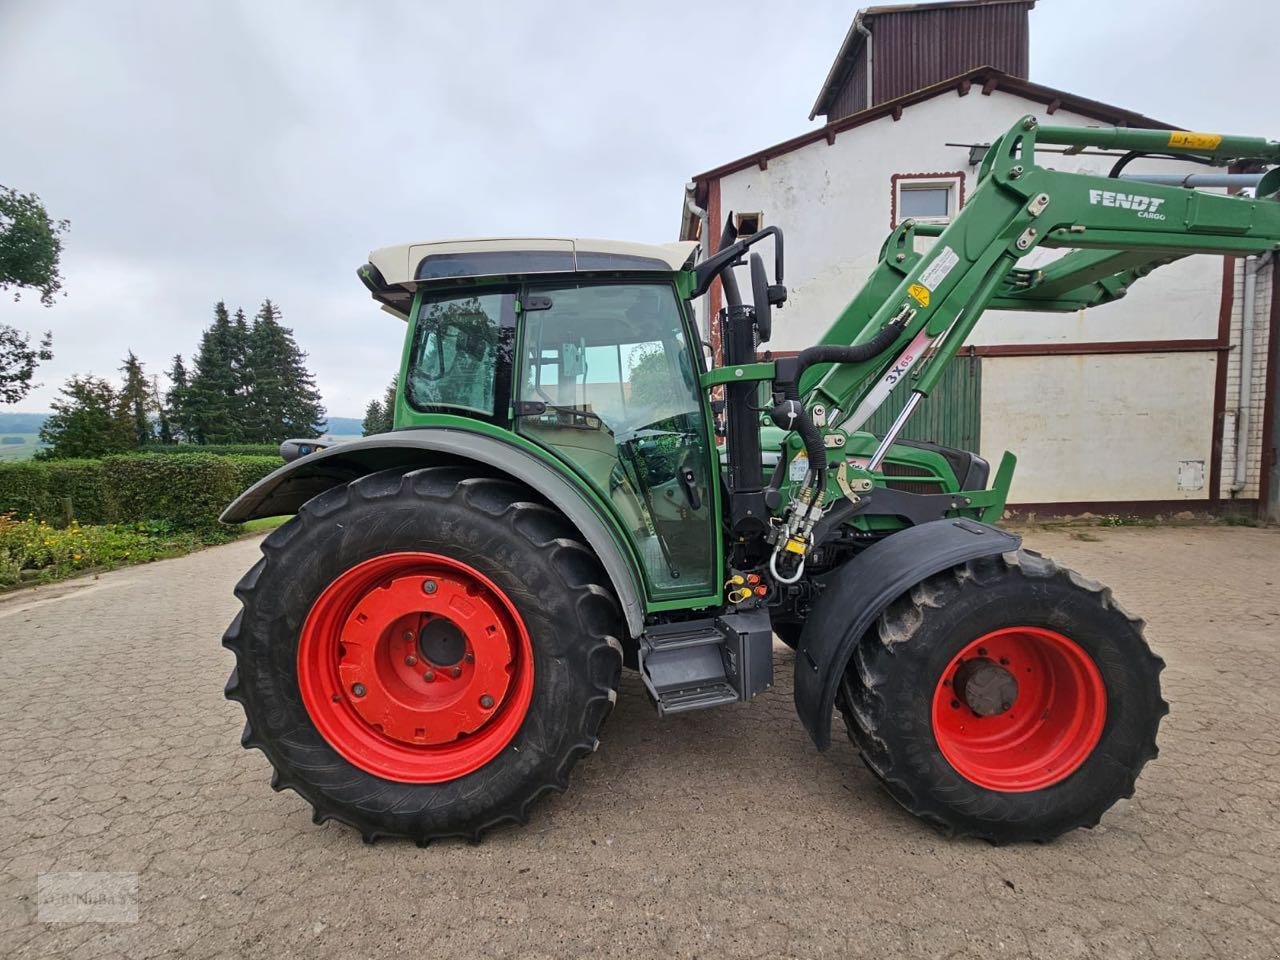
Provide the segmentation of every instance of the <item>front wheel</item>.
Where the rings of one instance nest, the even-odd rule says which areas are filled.
[[[1132,795],[1136,778],[1147,761],[1155,757],[1157,727],[1168,709],[1160,694],[1159,675],[1164,665],[1143,640],[1142,623],[1122,611],[1107,589],[1027,550],[975,561],[927,579],[891,605],[859,644],[842,680],[839,701],[850,735],[870,768],[903,807],[952,834],[981,837],[996,842],[1051,839],[1077,827],[1092,827],[1118,799]]]
[[[527,489],[504,478],[474,476],[456,466],[376,473],[321,494],[263,542],[263,558],[236,587],[244,608],[223,637],[237,660],[225,693],[245,709],[244,745],[261,749],[275,768],[274,788],[292,788],[314,807],[316,823],[332,818],[357,828],[366,839],[400,835],[422,842],[453,834],[473,838],[500,822],[525,820],[531,803],[550,790],[563,790],[575,760],[594,749],[598,730],[615,700],[621,664],[620,615],[603,570],[568,522]]]

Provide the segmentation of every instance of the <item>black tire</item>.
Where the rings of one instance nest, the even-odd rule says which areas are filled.
[[[804,622],[776,622],[771,625],[775,636],[788,647],[793,650],[798,649],[799,641],[804,626]]]
[[[445,466],[410,471],[392,470],[366,476],[318,495],[262,543],[263,557],[235,588],[243,606],[222,640],[237,658],[225,695],[243,705],[246,716],[242,745],[262,750],[274,768],[273,789],[293,789],[312,805],[316,824],[333,819],[357,829],[368,843],[382,836],[408,837],[422,844],[436,838],[460,836],[476,841],[484,831],[505,822],[526,822],[533,802],[550,791],[564,791],[573,764],[598,746],[597,733],[615,701],[621,666],[620,610],[596,557],[566,520],[525,487],[502,477],[479,477],[459,467]],[[533,690],[527,714],[511,742],[487,764],[454,780],[437,783],[403,783],[380,778],[348,762],[319,734],[300,696],[297,657],[300,630],[316,598],[340,574],[364,560],[398,551],[428,551],[472,565],[506,593],[523,619],[532,642]]]
[[[1120,608],[1108,589],[1028,550],[964,564],[928,579],[891,604],[856,648],[837,698],[850,736],[868,767],[903,807],[950,835],[971,836],[995,842],[1048,841],[1078,827],[1092,827],[1117,800],[1132,796],[1141,768],[1157,755],[1156,736],[1161,718],[1169,711],[1158,686],[1164,662],[1151,651],[1143,636],[1143,624]],[[1039,627],[1068,636],[1090,657],[1100,672],[1106,692],[1106,718],[1097,744],[1073,773],[1043,788],[1021,792],[988,789],[961,775],[944,757],[934,732],[931,712],[935,690],[952,658],[978,638],[1011,625]]]

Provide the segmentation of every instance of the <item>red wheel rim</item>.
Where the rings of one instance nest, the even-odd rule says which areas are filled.
[[[1004,792],[1024,792],[1042,789],[1065,780],[1084,763],[1099,741],[1106,718],[1106,688],[1096,663],[1078,644],[1058,632],[1038,627],[1016,626],[991,632],[966,645],[945,669],[934,691],[931,726],[942,755],[961,776],[983,787]]]
[[[410,783],[437,783],[455,779],[483,767],[510,743],[526,716],[533,690],[532,645],[524,623],[508,597],[493,582],[469,565],[431,553],[407,552],[382,555],[345,570],[316,600],[301,631],[298,649],[298,675],[301,698],[316,729],[339,754],[359,768],[388,780]]]

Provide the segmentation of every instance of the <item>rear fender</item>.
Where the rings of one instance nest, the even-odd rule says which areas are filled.
[[[818,748],[824,750],[830,746],[830,730],[837,687],[860,638],[873,626],[880,613],[893,601],[921,581],[951,567],[981,557],[1016,551],[1021,543],[1021,537],[970,519],[942,519],[913,526],[890,536],[857,555],[829,577],[801,632],[796,657],[794,695],[798,715]]]
[[[502,472],[535,490],[564,514],[599,558],[618,597],[632,637],[638,637],[643,630],[644,612],[642,578],[615,533],[580,489],[551,467],[515,444],[472,432],[439,428],[425,428],[389,432],[339,444],[287,463],[244,492],[220,516],[224,523],[242,523],[255,518],[293,514],[307,501],[329,489],[374,472],[397,467],[419,467],[469,460]]]

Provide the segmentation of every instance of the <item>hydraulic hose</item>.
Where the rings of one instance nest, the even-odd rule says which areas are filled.
[[[810,417],[799,396],[798,382],[806,369],[817,363],[855,363],[871,359],[889,348],[901,334],[905,321],[894,320],[890,322],[869,341],[854,346],[818,345],[807,348],[799,353],[789,379],[776,383],[776,388],[783,398],[769,410],[771,420],[780,428],[798,433],[803,440],[815,489],[820,492],[823,488],[826,464],[826,450],[822,435]]]
[[[853,363],[865,361],[874,357],[890,347],[902,332],[904,322],[891,321],[870,340],[865,343],[852,346],[824,345],[816,345],[805,349],[798,354],[794,377],[797,383],[807,368],[817,363]]]

